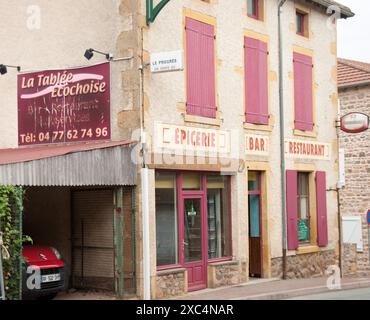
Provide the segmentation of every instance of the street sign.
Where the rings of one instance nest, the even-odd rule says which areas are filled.
[[[341,119],[341,130],[348,133],[359,133],[365,131],[369,128],[369,116],[365,114],[361,113],[358,113],[354,112],[355,113],[351,113],[344,115]]]
[[[367,221],[369,228],[370,226],[370,209],[367,213]]]
[[[183,53],[180,49],[179,51],[174,51],[154,53],[151,54],[151,72],[154,73],[174,71],[183,70],[184,68],[183,57]]]

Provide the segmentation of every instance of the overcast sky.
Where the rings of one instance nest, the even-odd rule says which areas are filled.
[[[355,17],[347,19],[340,19],[338,27],[338,56],[344,58],[352,59],[370,63],[370,0],[337,0],[337,2],[350,7],[355,14]]]

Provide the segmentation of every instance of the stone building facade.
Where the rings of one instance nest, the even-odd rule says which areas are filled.
[[[361,236],[363,244],[363,250],[357,252],[357,272],[361,275],[369,275],[370,271],[369,256],[369,230],[367,218],[367,213],[370,208],[370,197],[368,192],[370,184],[370,133],[368,129],[365,132],[353,134],[342,132],[340,134],[340,146],[344,149],[345,155],[345,186],[340,193],[341,212],[342,216],[357,216],[361,217]],[[364,113],[370,117],[370,64],[361,62],[344,59],[338,59],[339,94],[341,111],[341,116],[354,112]]]

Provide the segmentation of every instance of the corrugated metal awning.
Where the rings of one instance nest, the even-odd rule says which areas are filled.
[[[4,149],[0,150],[0,184],[5,185],[34,186],[79,186],[122,185],[136,185],[136,165],[132,159],[132,155],[135,142],[131,141],[116,141],[114,142],[96,142],[56,145],[25,147],[10,149]]]

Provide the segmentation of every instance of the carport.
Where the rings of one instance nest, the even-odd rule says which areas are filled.
[[[15,185],[24,187],[25,191],[23,227],[24,233],[31,236],[35,244],[52,246],[59,250],[66,262],[68,269],[69,287],[79,289],[93,289],[113,291],[120,297],[135,293],[135,188],[137,171],[135,157],[135,143],[131,141],[118,141],[116,142],[80,143],[64,145],[39,146],[0,150],[0,183],[4,185]]]

